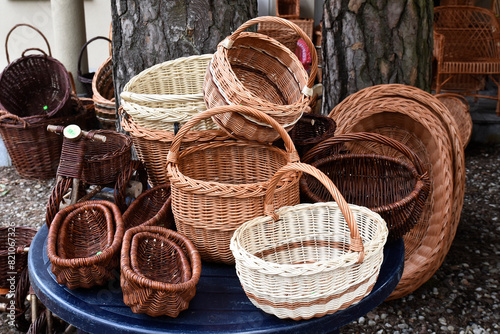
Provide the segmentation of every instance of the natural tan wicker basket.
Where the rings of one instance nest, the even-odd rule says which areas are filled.
[[[115,96],[113,77],[113,63],[111,55],[104,61],[94,74],[92,84],[93,97],[96,115],[104,129],[112,130],[116,130],[116,125],[117,117],[116,113]]]
[[[129,229],[125,234],[121,251],[121,283],[124,303],[130,307],[134,313],[145,313],[151,316],[165,315],[176,318],[180,312],[188,308],[190,300],[195,296],[197,284],[201,274],[201,258],[195,247],[190,240],[181,234],[162,227],[144,225]]]
[[[244,23],[231,35],[219,44],[210,64],[207,70],[203,89],[205,101],[208,108],[224,105],[242,105],[252,107],[271,116],[289,131],[304,112],[310,112],[309,106],[313,93],[312,89],[315,80],[317,68],[317,56],[314,46],[308,36],[295,24],[288,20],[276,17],[265,16],[252,19]],[[271,38],[262,34],[243,31],[253,25],[268,22],[278,23],[296,31],[299,36],[306,41],[308,47],[311,52],[312,68],[309,76],[296,55],[282,44]],[[270,126],[236,113],[229,113],[214,116],[214,121],[223,129],[234,136],[262,142],[272,142],[280,137]]]
[[[231,249],[236,260],[236,271],[247,296],[253,304],[268,313],[273,314],[280,318],[307,319],[332,313],[356,303],[370,292],[377,279],[383,259],[383,249],[387,239],[388,232],[385,222],[382,217],[366,208],[347,203],[330,179],[314,167],[301,163],[292,163],[281,168],[272,178],[266,193],[264,215],[247,222],[236,230],[231,240]],[[298,171],[310,174],[319,180],[328,189],[336,203],[330,202],[298,205],[274,209],[271,199],[276,185],[282,177],[292,171]]]
[[[246,221],[262,214],[263,210],[264,193],[273,174],[286,163],[299,161],[299,157],[290,138],[284,129],[269,116],[253,108],[241,106],[222,106],[210,109],[196,116],[186,123],[176,136],[173,142],[167,158],[167,169],[171,185],[172,207],[177,230],[188,237],[196,246],[204,260],[232,264],[234,259],[229,247],[229,242],[234,230]],[[284,140],[286,152],[271,145],[241,140],[213,142],[194,146],[178,152],[184,136],[199,120],[219,114],[229,112],[236,112],[248,115],[262,122],[269,122]],[[296,172],[284,180],[276,192],[275,203],[276,207],[299,204],[299,192],[298,183],[300,175]]]
[[[470,113],[470,106],[468,101],[462,95],[454,93],[443,93],[434,95],[437,99],[443,103],[448,109],[456,122],[458,128],[457,129],[459,135],[464,149],[466,148],[470,140],[472,133],[473,128],[473,124],[472,119]]]
[[[121,103],[125,112],[130,115],[136,124],[150,129],[172,131],[180,127],[193,116],[206,109],[203,94],[203,84],[206,70],[213,54],[204,54],[178,58],[155,65],[134,76],[125,86],[121,95]],[[197,125],[193,130],[206,130],[218,128],[213,121],[209,119]]]

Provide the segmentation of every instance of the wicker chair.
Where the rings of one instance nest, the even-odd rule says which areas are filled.
[[[487,75],[499,88],[500,70],[500,26],[493,12],[487,9],[473,6],[439,6],[434,9],[434,56],[437,60],[435,86],[438,95],[445,85],[460,76],[470,80],[474,78],[481,80]],[[477,98],[486,98],[499,100],[500,93],[495,96],[486,95],[464,89],[457,84],[456,89],[465,95]],[[497,115],[500,116],[500,105],[497,101]]]

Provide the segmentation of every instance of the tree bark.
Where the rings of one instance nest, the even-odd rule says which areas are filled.
[[[348,95],[370,86],[388,83],[406,84],[430,91],[433,40],[432,35],[433,2],[422,0],[325,0],[322,35],[324,100],[323,113],[327,114]]]
[[[217,44],[243,23],[257,15],[257,0],[246,1],[220,0],[114,0],[110,3],[112,7],[113,71],[117,107],[120,103],[119,94],[127,82],[134,76],[143,70],[161,62],[185,56],[215,52]]]

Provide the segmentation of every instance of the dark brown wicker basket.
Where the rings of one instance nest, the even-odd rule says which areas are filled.
[[[345,154],[340,154],[323,158],[312,162],[311,165],[319,169],[329,177],[336,185],[348,203],[364,206],[381,215],[385,220],[389,229],[389,238],[396,239],[407,233],[417,222],[420,217],[430,189],[430,183],[428,175],[424,170],[418,157],[409,148],[395,140],[375,133],[360,132],[341,135],[325,140],[311,149],[304,157],[303,161],[307,163],[317,154],[336,145],[346,145],[351,151]],[[331,195],[324,191],[324,187],[311,177],[304,175],[300,181],[302,200],[308,202],[324,202],[331,201]],[[356,152],[356,145],[362,145],[363,151],[374,152],[371,154],[366,153],[360,154]],[[395,159],[394,154],[384,154],[384,150],[394,152],[395,149],[399,153]]]
[[[126,231],[130,228],[142,225],[148,225],[161,226],[166,228],[170,228],[174,226],[174,221],[173,214],[171,210],[170,187],[170,184],[161,184],[145,191],[133,201],[123,215],[123,219]]]
[[[84,87],[88,96],[92,97],[93,93],[92,88],[92,83],[95,72],[93,72],[83,73],[81,69],[81,64],[83,55],[89,44],[95,41],[100,39],[105,40],[111,43],[111,41],[109,38],[101,36],[97,36],[87,41],[81,48],[78,60],[78,73],[77,77]]]
[[[129,229],[125,234],[121,252],[121,285],[123,293],[124,303],[130,307],[134,313],[145,313],[151,316],[165,315],[176,318],[180,312],[188,308],[190,300],[195,296],[196,288],[201,272],[201,260],[200,255],[191,241],[181,234],[159,226],[147,226],[143,225]]]
[[[58,212],[50,225],[47,243],[47,251],[52,271],[56,277],[58,283],[66,285],[71,290],[79,287],[88,288],[98,285],[102,285],[117,276],[117,271],[120,261],[120,249],[123,237],[124,229],[121,213],[116,205],[108,201],[87,201],[71,205]]]
[[[131,152],[132,140],[128,135],[112,130],[97,130],[93,133],[106,136],[106,142],[94,141],[89,141],[86,146],[82,179],[86,183],[94,185],[105,185],[116,182],[121,171],[128,166],[131,160]]]
[[[77,103],[77,98],[73,97],[73,101],[76,112],[74,115],[55,118],[48,118],[33,124],[13,114],[0,110],[0,134],[3,140],[13,164],[18,174],[23,177],[37,179],[49,179],[55,177],[59,162],[63,141],[63,137],[54,133],[47,131],[47,125],[63,125],[76,124],[84,128],[87,117],[87,110]]]
[[[71,95],[72,89],[70,76],[63,64],[51,56],[49,47],[49,56],[43,50],[32,48],[28,49],[23,52],[21,57],[10,63],[7,46],[9,37],[13,30],[21,26],[26,26],[31,28],[40,33],[47,43],[46,38],[39,30],[32,26],[27,24],[17,24],[9,32],[6,39],[6,51],[8,64],[0,75],[0,107],[17,116],[31,122],[48,117],[60,117],[70,115],[72,111]],[[42,55],[37,54],[24,56],[28,50],[36,50],[42,52]]]
[[[32,228],[19,226],[0,227],[0,289],[10,289],[10,285],[8,279],[11,275],[10,273],[15,273],[15,282],[17,282],[21,273],[27,266],[27,254],[24,250],[25,247],[29,247],[33,238],[37,232],[37,230]]]

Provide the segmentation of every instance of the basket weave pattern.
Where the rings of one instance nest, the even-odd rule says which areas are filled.
[[[115,130],[116,128],[116,121],[117,117],[116,115],[115,96],[112,69],[113,71],[113,65],[112,58],[111,56],[106,60],[104,61],[94,74],[92,84],[93,99],[95,106],[96,115],[104,129]]]

